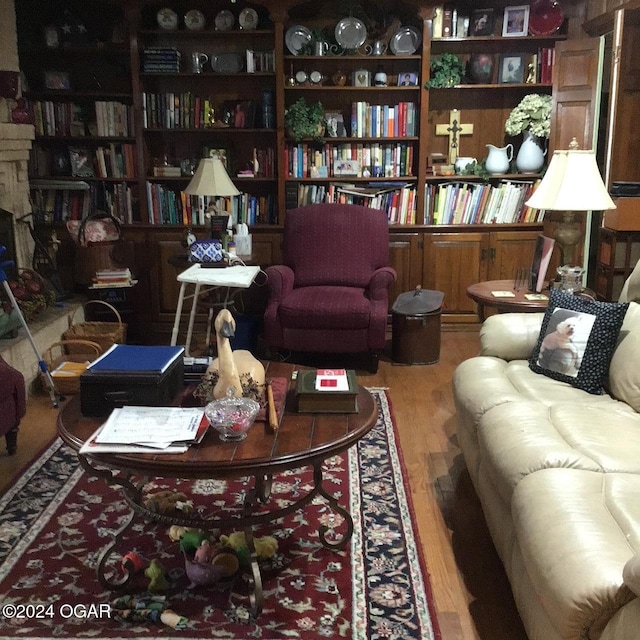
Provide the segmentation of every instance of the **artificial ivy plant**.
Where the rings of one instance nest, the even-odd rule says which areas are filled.
[[[288,134],[294,141],[298,142],[305,138],[322,139],[326,122],[325,118],[323,105],[319,102],[308,104],[302,97],[288,107],[285,113],[285,126]]]
[[[445,53],[441,55],[433,57],[430,63],[430,78],[425,84],[425,89],[434,88],[441,88],[452,87],[461,82],[464,74],[464,64],[457,55],[450,53]]]

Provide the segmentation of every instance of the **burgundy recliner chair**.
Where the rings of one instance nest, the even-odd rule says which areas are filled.
[[[269,349],[303,352],[346,353],[368,352],[371,357],[371,371],[377,371],[379,356],[385,345],[389,288],[396,278],[396,273],[389,265],[389,232],[386,214],[382,211],[362,206],[338,204],[305,205],[286,213],[282,244],[283,264],[267,267],[269,296],[264,318],[264,337]]]
[[[0,436],[4,434],[9,455],[15,454],[17,447],[17,436],[20,423],[26,412],[26,394],[24,377],[21,372],[12,367],[0,357]]]

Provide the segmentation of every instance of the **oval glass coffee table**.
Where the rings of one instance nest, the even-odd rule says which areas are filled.
[[[252,614],[257,617],[262,609],[263,598],[262,581],[252,534],[252,526],[269,522],[302,508],[318,494],[325,498],[333,510],[342,516],[344,532],[336,540],[327,538],[328,526],[320,525],[318,529],[321,542],[328,548],[340,548],[346,545],[353,532],[353,522],[350,514],[323,486],[323,461],[348,449],[370,431],[377,421],[377,405],[372,395],[362,386],[358,386],[357,413],[348,414],[328,413],[301,414],[295,411],[295,382],[291,377],[297,366],[283,363],[265,363],[267,378],[284,378],[289,382],[284,412],[277,431],[270,434],[262,422],[256,422],[249,431],[246,439],[237,443],[220,441],[216,430],[210,429],[201,443],[180,454],[117,454],[111,453],[79,455],[80,463],[88,473],[103,478],[111,485],[118,486],[131,509],[130,515],[101,553],[96,572],[101,583],[108,588],[121,588],[126,586],[132,576],[127,571],[114,575],[111,556],[117,554],[115,548],[136,515],[166,525],[176,525],[208,530],[243,529],[251,556],[251,574],[253,590],[250,596]],[[219,512],[173,515],[159,513],[144,507],[145,486],[154,478],[191,479],[226,479],[236,477],[250,477],[255,480],[237,517],[220,518]],[[89,439],[104,420],[82,416],[79,396],[74,396],[62,408],[58,417],[58,431],[61,438],[76,451]],[[284,506],[269,505],[272,477],[277,472],[305,467],[313,467],[313,487],[296,501]]]

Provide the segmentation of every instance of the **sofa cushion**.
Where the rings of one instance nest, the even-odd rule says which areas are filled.
[[[628,303],[605,303],[566,293],[560,290],[551,290],[550,301],[543,320],[538,342],[528,362],[532,370],[557,380],[563,381],[592,394],[604,393],[604,383],[607,377],[609,366],[628,307]]]
[[[638,354],[640,354],[640,305],[631,301],[620,333],[618,343],[612,358],[609,369],[609,378],[608,383],[611,394],[618,399],[627,403],[636,411],[640,413],[640,366],[638,366]]]
[[[623,570],[628,559],[640,550],[640,502],[637,498],[640,493],[640,474],[604,473],[574,469],[545,469],[527,476],[516,486],[511,503],[515,535],[529,579],[548,617],[561,638],[576,640],[599,637],[613,614],[622,606],[636,597],[623,582]]]
[[[536,401],[512,402],[495,407],[482,416],[478,430],[478,441],[484,472],[490,475],[494,486],[506,504],[510,503],[514,489],[523,478],[542,469],[551,468],[569,468],[603,472],[640,473],[640,459],[637,454],[640,449],[640,416],[623,403],[611,399],[595,406],[582,402],[560,402],[548,407]]]

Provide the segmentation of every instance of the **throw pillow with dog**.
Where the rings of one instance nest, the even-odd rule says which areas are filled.
[[[604,387],[610,362],[617,343],[618,335],[628,308],[628,303],[606,303],[593,300],[578,295],[568,294],[560,290],[551,290],[550,300],[544,317],[538,342],[529,360],[529,366],[533,371],[570,384],[593,394],[605,393]]]

